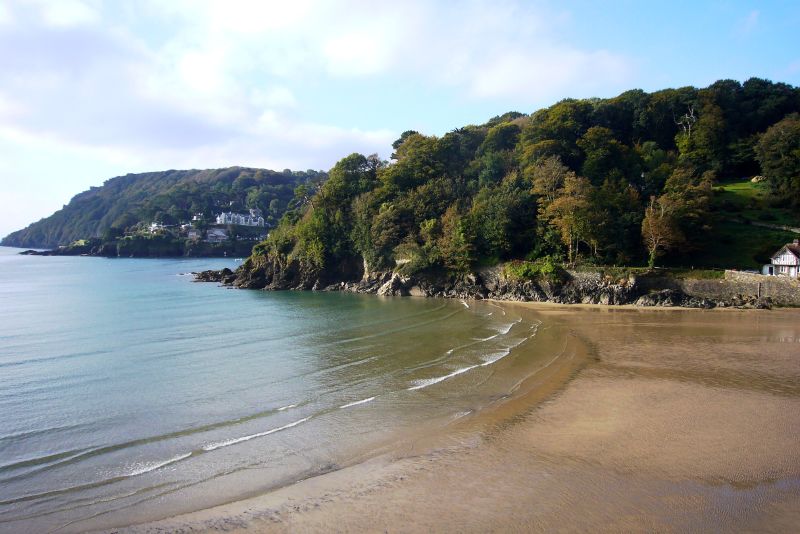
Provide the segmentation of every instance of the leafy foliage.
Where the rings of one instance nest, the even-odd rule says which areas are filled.
[[[100,237],[111,230],[117,236],[127,229],[155,221],[167,224],[177,224],[199,214],[207,221],[223,210],[261,209],[268,224],[278,222],[291,202],[295,201],[295,189],[299,186],[306,187],[325,178],[326,174],[315,171],[293,172],[287,169],[282,172],[250,168],[232,167],[223,169],[209,170],[169,171],[127,175],[109,179],[100,187],[94,187],[77,195],[64,207],[52,215],[6,237],[1,244],[10,246],[52,248],[70,243],[78,239]]]
[[[295,260],[313,272],[363,260],[368,269],[397,269],[409,273],[434,268],[461,274],[481,265],[511,260],[509,275],[525,278],[554,275],[548,266],[558,262],[626,265],[652,263],[660,256],[665,264],[691,263],[718,244],[718,229],[727,228],[727,216],[714,201],[713,186],[720,179],[729,180],[765,169],[777,202],[798,192],[796,161],[797,131],[800,91],[790,86],[752,78],[743,84],[725,79],[704,89],[689,87],[648,93],[636,89],[611,99],[565,100],[529,115],[513,112],[495,117],[485,124],[465,126],[436,138],[409,129],[393,145],[392,164],[356,154],[344,158],[330,171],[331,178],[310,201],[289,211],[278,229],[256,251],[279,261]]]
[[[796,208],[800,206],[800,115],[794,113],[786,117],[769,128],[765,133],[761,135],[755,149],[759,163],[768,179],[774,194],[777,198]]]
[[[566,273],[563,268],[559,265],[557,260],[549,256],[545,256],[534,261],[523,261],[517,260],[506,263],[503,267],[503,273],[507,278],[524,281],[527,280],[534,280],[545,281],[553,283],[563,281]]]

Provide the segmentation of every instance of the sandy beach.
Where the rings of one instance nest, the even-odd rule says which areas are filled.
[[[566,342],[552,364],[521,381],[509,397],[430,436],[414,438],[365,461],[246,500],[121,530],[125,532],[196,532],[201,531],[336,532],[371,531],[406,532],[506,532],[513,531],[692,532],[731,531],[788,532],[800,525],[800,310],[759,311],[650,309],[502,304],[521,308],[543,322],[543,328],[563,328]]]

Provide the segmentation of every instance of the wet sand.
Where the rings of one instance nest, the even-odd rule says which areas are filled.
[[[227,531],[322,532],[383,531],[398,532],[619,531],[700,532],[732,531],[791,532],[800,524],[800,310],[755,311],[647,310],[630,308],[503,304],[522,307],[543,322],[543,328],[561,328],[570,333],[561,358],[521,383],[512,396],[431,436],[415,438],[367,461],[250,499],[127,529],[122,531]]]

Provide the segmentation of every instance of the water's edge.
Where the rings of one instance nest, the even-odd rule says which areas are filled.
[[[524,280],[510,278],[504,274],[502,267],[485,268],[469,275],[459,276],[429,273],[406,276],[390,271],[367,272],[358,280],[335,280],[331,283],[324,283],[319,279],[304,279],[299,275],[272,270],[269,263],[265,266],[256,267],[248,260],[234,272],[228,269],[206,271],[194,273],[195,281],[220,283],[226,286],[244,289],[279,290],[302,290],[372,294],[383,296],[407,296],[524,302],[545,302],[561,304],[630,305],[642,307],[656,307],[769,309],[774,305],[790,305],[794,300],[778,299],[758,294],[726,280],[680,280],[654,273],[643,276],[611,277],[600,272],[566,271],[554,279]]]
[[[442,426],[432,425],[420,433],[402,440],[385,444],[342,464],[322,470],[306,473],[296,479],[287,481],[225,501],[211,507],[200,507],[195,510],[148,520],[104,526],[90,531],[149,532],[160,529],[163,523],[169,529],[176,525],[191,524],[202,530],[229,529],[218,524],[215,518],[224,517],[223,523],[227,521],[232,509],[241,512],[272,496],[282,499],[279,495],[286,490],[302,493],[303,484],[323,485],[336,483],[326,481],[335,477],[354,479],[365,475],[364,471],[378,470],[366,476],[376,476],[379,472],[402,468],[404,462],[433,454],[452,445],[454,439],[459,442],[490,439],[490,434],[522,422],[521,417],[563,390],[588,366],[597,360],[596,350],[583,336],[555,320],[543,327],[557,331],[563,342],[547,360],[519,376],[507,394],[498,396],[479,410],[468,412]],[[533,314],[534,309],[526,307],[514,307],[514,311]],[[233,525],[246,529],[246,524],[233,519]],[[495,306],[507,309],[512,304],[499,302]]]

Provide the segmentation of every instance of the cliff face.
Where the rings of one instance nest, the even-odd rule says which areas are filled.
[[[229,270],[204,272],[195,276],[198,281],[212,281],[239,288],[274,290],[307,290],[342,291],[390,296],[406,296],[544,302],[567,304],[586,304],[656,306],[667,307],[677,306],[697,308],[731,307],[750,308],[769,308],[772,303],[770,298],[747,292],[741,294],[728,292],[725,296],[703,290],[709,284],[699,284],[692,280],[677,280],[666,276],[650,275],[615,279],[596,272],[565,272],[563,276],[552,280],[521,280],[509,278],[500,267],[482,269],[475,273],[459,276],[448,274],[427,273],[410,276],[405,276],[395,272],[365,272],[362,266],[340,266],[334,276],[318,277],[305,272],[296,262],[280,265],[262,258],[252,257],[235,272]],[[718,280],[712,285],[716,288],[726,284],[727,280]]]

